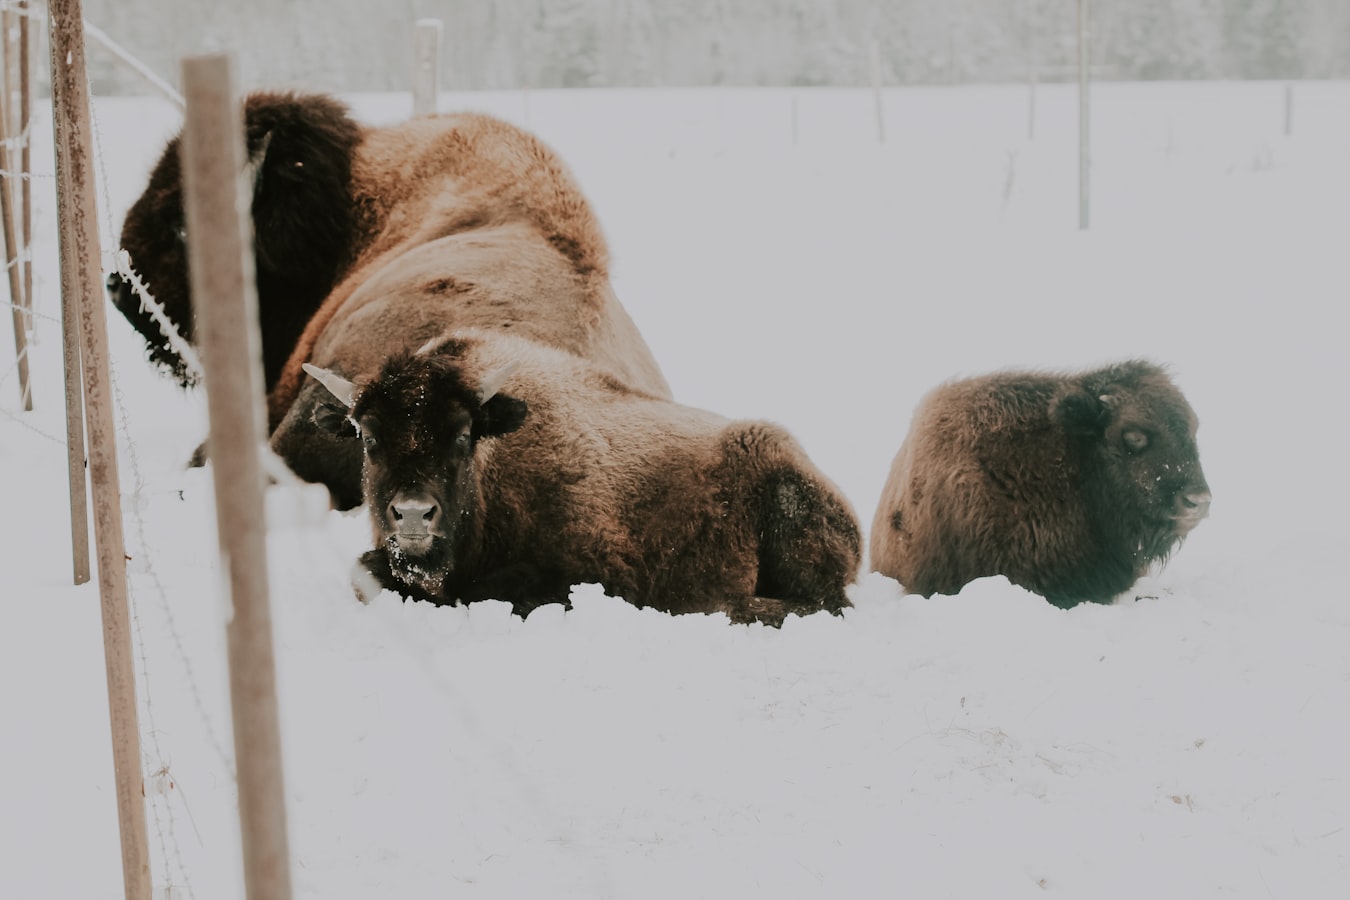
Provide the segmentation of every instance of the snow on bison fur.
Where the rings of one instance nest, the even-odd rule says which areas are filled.
[[[258,93],[247,98],[244,111],[250,167],[254,175],[253,214],[260,325],[270,427],[277,428],[305,384],[301,364],[313,357],[318,343],[351,294],[412,251],[434,243],[454,262],[437,267],[436,288],[454,303],[454,318],[437,324],[517,329],[537,340],[596,361],[638,389],[669,397],[669,389],[650,351],[609,285],[607,245],[594,213],[564,163],[532,135],[487,115],[467,113],[420,117],[394,126],[368,127],[357,123],[343,104],[322,94]],[[134,266],[181,333],[191,341],[194,333],[188,284],[178,137],[169,142],[143,193],[126,215],[121,240]],[[193,378],[126,282],[115,273],[108,281],[111,300],[146,340],[149,356],[187,385]],[[407,338],[413,348],[432,335],[418,332]]]
[[[870,546],[871,568],[900,582],[908,592],[954,594],[973,579],[998,574],[1064,608],[1085,601],[1105,603],[1129,589],[1151,564],[1164,562],[1176,546],[1208,513],[1211,495],[1200,465],[1196,443],[1197,417],[1163,369],[1144,361],[1128,361],[1083,374],[1002,373],[951,382],[936,388],[921,401],[908,434],[893,463],[873,525]]]
[[[861,560],[860,528],[845,498],[787,433],[771,423],[733,421],[630,388],[593,363],[513,335],[462,329],[417,351],[394,353],[371,379],[355,385],[315,366],[308,369],[345,405],[317,418],[341,426],[348,418],[356,423],[364,450],[363,498],[371,517],[376,548],[362,559],[381,585],[407,596],[445,604],[491,597],[509,601],[522,616],[542,602],[566,602],[571,584],[595,582],[636,605],[675,613],[724,612],[734,621],[779,624],[787,614],[847,608],[845,586],[856,578]]]

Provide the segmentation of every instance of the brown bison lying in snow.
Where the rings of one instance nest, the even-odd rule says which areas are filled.
[[[725,611],[733,621],[781,622],[785,614],[846,608],[845,586],[855,579],[862,551],[858,525],[846,501],[788,434],[772,424],[733,421],[633,390],[593,363],[511,335],[462,329],[413,353],[395,351],[368,381],[354,385],[322,369],[309,368],[345,406],[319,414],[319,421],[356,423],[364,450],[363,497],[372,518],[376,548],[362,559],[384,588],[442,604],[493,597],[509,601],[521,615],[543,602],[565,602],[572,584],[595,581],[632,603],[675,613]]]
[[[341,103],[326,97],[267,93],[250,96],[245,103],[246,138],[254,182],[252,209],[255,237],[255,264],[266,388],[272,388],[308,321],[371,236],[360,218],[356,196],[378,190],[378,177],[357,185],[352,170],[363,132]],[[184,338],[192,341],[195,334],[188,282],[186,237],[179,152],[181,137],[173,138],[151,172],[148,186],[126,215],[120,240],[133,265]],[[187,386],[197,377],[171,346],[130,285],[115,272],[107,284],[112,302],[146,341],[149,358]]]
[[[245,101],[247,145],[255,178],[252,208],[261,331],[270,426],[276,430],[305,386],[301,363],[323,355],[325,342],[337,330],[363,327],[351,295],[392,274],[427,278],[421,286],[441,297],[434,325],[411,321],[398,338],[411,349],[448,327],[509,329],[601,364],[626,383],[657,396],[669,396],[669,388],[642,337],[609,286],[607,245],[593,212],[565,165],[538,139],[506,123],[478,113],[422,117],[395,126],[370,128],[357,125],[343,105],[325,96],[262,93]],[[144,192],[127,214],[121,239],[133,263],[185,338],[194,336],[188,287],[177,137],[165,149]],[[109,278],[111,300],[147,341],[149,355],[187,384],[192,377],[121,276]],[[358,500],[359,458],[348,458],[348,465],[323,463],[306,477],[328,482],[341,506]],[[324,453],[337,448],[317,444],[302,451]],[[385,334],[380,354],[398,349]]]
[[[1195,439],[1198,419],[1183,396],[1160,367],[1133,360],[1083,374],[1003,373],[948,383],[931,392],[917,409],[910,431],[894,461],[872,528],[870,551],[872,569],[897,579],[908,591],[924,595],[957,593],[968,581],[999,574],[1065,608],[1082,601],[1107,602],[1128,589],[1153,563],[1165,560],[1178,542],[1208,514],[1210,493],[1200,465]]]

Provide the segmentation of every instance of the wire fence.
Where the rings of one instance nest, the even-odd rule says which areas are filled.
[[[194,883],[182,842],[185,829],[202,840],[187,803],[183,776],[175,769],[168,733],[160,720],[159,685],[166,663],[177,669],[203,734],[221,769],[232,782],[237,770],[226,739],[204,699],[203,685],[174,612],[174,597],[157,564],[159,552],[151,538],[146,516],[158,494],[148,488],[141,460],[137,425],[116,364],[110,364],[111,391],[115,405],[118,441],[125,470],[130,474],[131,490],[123,497],[122,512],[133,542],[127,549],[136,564],[129,568],[128,591],[137,672],[143,775],[152,828],[155,860],[151,866],[160,881],[156,896],[196,898]],[[104,270],[121,274],[193,377],[201,378],[202,364],[193,346],[185,340],[137,271],[125,250],[104,251]],[[96,101],[91,108],[97,175],[104,234],[117,234],[109,190],[110,177],[98,107]],[[331,543],[312,530],[304,532],[299,547],[308,558],[303,567],[312,571],[345,571],[350,564]],[[65,448],[67,440],[41,427],[32,416],[14,414],[0,405],[0,415],[48,443]],[[270,451],[262,457],[269,477],[285,486],[303,483]],[[540,802],[538,789],[532,792],[503,747],[491,755],[512,771],[512,783],[527,785],[521,790]],[[474,731],[468,709],[448,686],[441,686],[442,693],[458,707],[466,732]],[[51,180],[56,174],[3,171],[5,177]],[[32,310],[34,318],[60,325],[61,318],[37,308]],[[18,358],[0,376],[0,384],[12,377],[19,364]],[[11,266],[32,258],[32,247],[25,247]],[[559,820],[541,809],[541,819]],[[162,633],[165,639],[159,641],[151,632]],[[414,636],[402,635],[411,644]]]

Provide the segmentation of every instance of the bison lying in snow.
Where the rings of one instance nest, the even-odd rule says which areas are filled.
[[[359,126],[340,103],[324,96],[262,93],[246,100],[247,145],[254,179],[253,205],[256,271],[270,426],[277,429],[305,384],[300,364],[318,354],[333,327],[357,327],[348,298],[372,280],[419,265],[428,289],[444,298],[434,330],[411,324],[405,342],[412,349],[447,326],[510,329],[604,365],[625,382],[657,396],[669,396],[668,386],[641,336],[609,286],[607,245],[593,212],[565,165],[536,138],[508,124],[481,114],[432,115],[389,127]],[[165,150],[144,193],[127,213],[121,240],[133,263],[185,338],[193,338],[184,238],[178,137]],[[126,282],[115,274],[108,283],[113,302],[147,341],[150,358],[168,368],[187,385],[192,378]],[[406,256],[435,244],[436,266]],[[345,499],[351,501],[359,471],[351,468],[344,480]]]
[[[341,426],[355,421],[364,447],[363,489],[377,548],[362,559],[384,587],[443,604],[492,597],[510,601],[521,615],[542,602],[563,602],[575,583],[595,582],[633,603],[675,613],[724,611],[735,621],[780,622],[785,614],[846,608],[845,586],[856,578],[862,550],[858,525],[846,501],[790,436],[772,424],[733,421],[633,390],[590,362],[514,336],[469,329],[388,359],[372,379],[357,386],[317,366],[308,368],[346,406],[318,419]]]
[[[1107,602],[1128,589],[1152,563],[1165,560],[1178,542],[1207,515],[1211,498],[1194,443],[1198,420],[1186,400],[1160,367],[1133,360],[1083,374],[1004,373],[949,383],[934,390],[920,403],[908,435],[894,460],[873,525],[870,547],[871,566],[917,594],[954,593],[973,579],[999,574],[1065,608],[1082,601]]]
[[[352,170],[364,134],[343,105],[327,97],[264,93],[250,96],[245,103],[246,141],[254,182],[252,209],[255,237],[255,262],[265,380],[271,390],[306,324],[369,238],[369,225],[359,221],[358,196],[379,190],[380,176],[364,171],[358,184]],[[133,264],[180,333],[191,342],[195,334],[188,282],[186,237],[179,152],[181,137],[172,138],[152,171],[147,187],[125,216],[121,241]],[[129,284],[115,272],[107,284],[112,302],[146,341],[149,358],[187,386],[196,377],[170,345]]]

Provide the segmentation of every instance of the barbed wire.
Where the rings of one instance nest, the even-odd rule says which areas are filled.
[[[36,179],[39,180],[56,180],[56,173],[37,173],[17,171],[0,167],[0,175],[10,179],[31,181]]]
[[[235,773],[234,761],[225,753],[206,710],[194,670],[171,610],[168,593],[156,570],[141,508],[146,492],[135,442],[132,436],[127,405],[115,364],[109,355],[109,379],[128,464],[133,477],[131,518],[140,546],[143,570],[158,600],[165,627],[184,672],[189,693],[210,743],[232,779]],[[142,701],[150,743],[142,742],[143,781],[153,771],[171,787],[177,785],[179,778],[170,776],[171,769],[156,722],[148,648],[134,579],[128,578],[128,596],[134,637],[141,664]],[[176,820],[168,788],[149,796],[156,829],[167,892],[175,885],[174,866],[189,899],[196,900],[177,834]],[[103,196],[103,213],[108,234],[115,234],[99,113],[95,107],[92,83],[87,82],[90,110],[91,140],[98,186]],[[143,309],[149,311],[172,344],[175,339],[186,344],[132,267],[125,249],[112,254],[119,271],[137,291]],[[195,352],[183,359],[197,364]],[[187,810],[185,796],[178,787],[178,794]],[[125,503],[122,516],[128,515]]]
[[[43,313],[38,312],[23,305],[8,302],[0,301],[0,308],[20,311],[37,319],[41,319],[55,323],[60,324],[62,320],[58,317]]]
[[[32,131],[32,124],[31,119],[25,125],[21,133],[17,135],[2,139],[0,139],[0,148],[7,150],[21,150],[29,145]]]
[[[142,505],[149,495],[136,448],[130,413],[116,367],[110,360],[109,375],[117,413],[117,423],[133,484],[132,503],[123,505],[123,516],[129,515],[141,563],[137,578],[128,580],[144,715],[143,776],[160,790],[147,790],[167,891],[182,885],[190,898],[195,898],[179,839],[173,797],[178,796],[195,832],[196,828],[182,787],[172,769],[156,717],[156,695],[153,689],[151,648],[142,617],[149,608],[137,583],[156,599],[172,652],[185,674],[187,690],[213,752],[232,780],[237,766],[221,739],[205,703],[169,599],[169,591],[156,568]],[[390,633],[423,664],[436,691],[444,697],[458,719],[463,733],[487,749],[489,758],[508,776],[505,780],[539,821],[557,829],[564,819],[553,810],[541,786],[528,776],[511,748],[485,734],[469,704],[436,666],[437,652],[401,618],[385,616]],[[200,359],[134,268],[125,248],[111,251],[111,268],[126,280],[145,309],[192,374],[201,377]],[[333,544],[310,529],[299,529],[301,551],[313,562],[322,563],[322,571],[328,571],[340,555]],[[108,169],[103,152],[98,116],[91,106],[95,151],[107,235],[116,234],[108,192]],[[277,456],[267,448],[262,455],[264,470],[275,482],[291,487],[306,484]],[[612,894],[609,874],[603,864],[591,855],[578,850],[599,895]],[[63,448],[67,444],[0,407],[0,414]],[[54,174],[35,175],[0,171],[0,175],[33,178],[55,178]],[[56,323],[61,319],[25,308],[32,315]],[[351,571],[349,558],[337,562],[338,571]],[[31,257],[31,247],[24,247],[24,255]],[[0,8],[13,8],[6,0]]]

